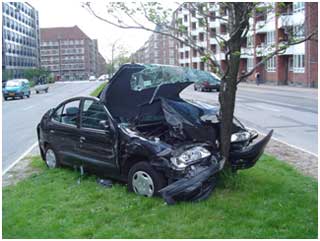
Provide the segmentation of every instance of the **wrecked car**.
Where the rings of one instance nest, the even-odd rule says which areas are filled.
[[[98,97],[79,97],[68,99],[46,113],[37,127],[38,140],[42,158],[49,168],[55,168],[61,165],[68,165],[72,167],[80,167],[85,171],[127,183],[130,191],[149,197],[161,195],[168,204],[186,200],[196,201],[206,199],[214,189],[217,183],[217,174],[223,169],[225,160],[220,153],[220,130],[219,107],[197,102],[186,101],[179,97],[179,93],[189,85],[204,78],[210,78],[210,74],[206,72],[192,69],[172,66],[154,65],[126,64],[119,69]],[[259,138],[256,132],[246,129],[235,117],[234,121],[230,155],[231,166],[234,171],[249,168],[255,165],[272,135],[272,131],[264,138]]]

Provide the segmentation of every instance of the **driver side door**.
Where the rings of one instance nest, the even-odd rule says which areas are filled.
[[[86,167],[100,173],[111,175],[119,173],[119,168],[117,168],[116,155],[116,134],[109,116],[107,112],[106,107],[95,99],[88,98],[84,98],[81,103],[80,122],[80,135],[78,148],[83,161],[84,167]],[[101,121],[105,121],[105,125],[100,124]]]

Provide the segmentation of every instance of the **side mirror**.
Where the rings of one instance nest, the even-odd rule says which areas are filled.
[[[99,120],[99,125],[105,130],[109,130],[110,126],[108,124],[106,120],[101,120],[100,122]]]

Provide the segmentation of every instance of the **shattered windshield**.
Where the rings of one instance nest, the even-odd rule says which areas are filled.
[[[173,66],[155,65],[144,65],[145,68],[142,71],[132,74],[131,81],[130,79],[131,88],[136,91],[140,91],[144,89],[150,88],[154,88],[163,84],[172,84],[180,82],[180,83],[209,81],[207,82],[219,82],[218,77],[211,73],[204,71],[190,68]]]

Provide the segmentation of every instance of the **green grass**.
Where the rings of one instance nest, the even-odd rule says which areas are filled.
[[[128,193],[124,185],[116,184],[111,188],[107,189],[97,184],[94,176],[85,177],[81,184],[76,184],[79,174],[69,169],[48,170],[38,156],[33,161],[34,168],[41,168],[40,173],[20,182],[15,186],[10,186],[3,189],[3,213],[2,220],[3,238],[317,238],[317,180],[303,176],[286,164],[268,156],[264,156],[254,168],[241,172],[234,178],[222,179],[218,187],[213,193],[208,200],[197,203],[180,203],[174,206],[167,206],[161,198],[147,198]]]
[[[98,96],[98,95],[104,88],[108,82],[104,82],[98,86],[94,91],[92,91],[90,95],[93,96]]]

